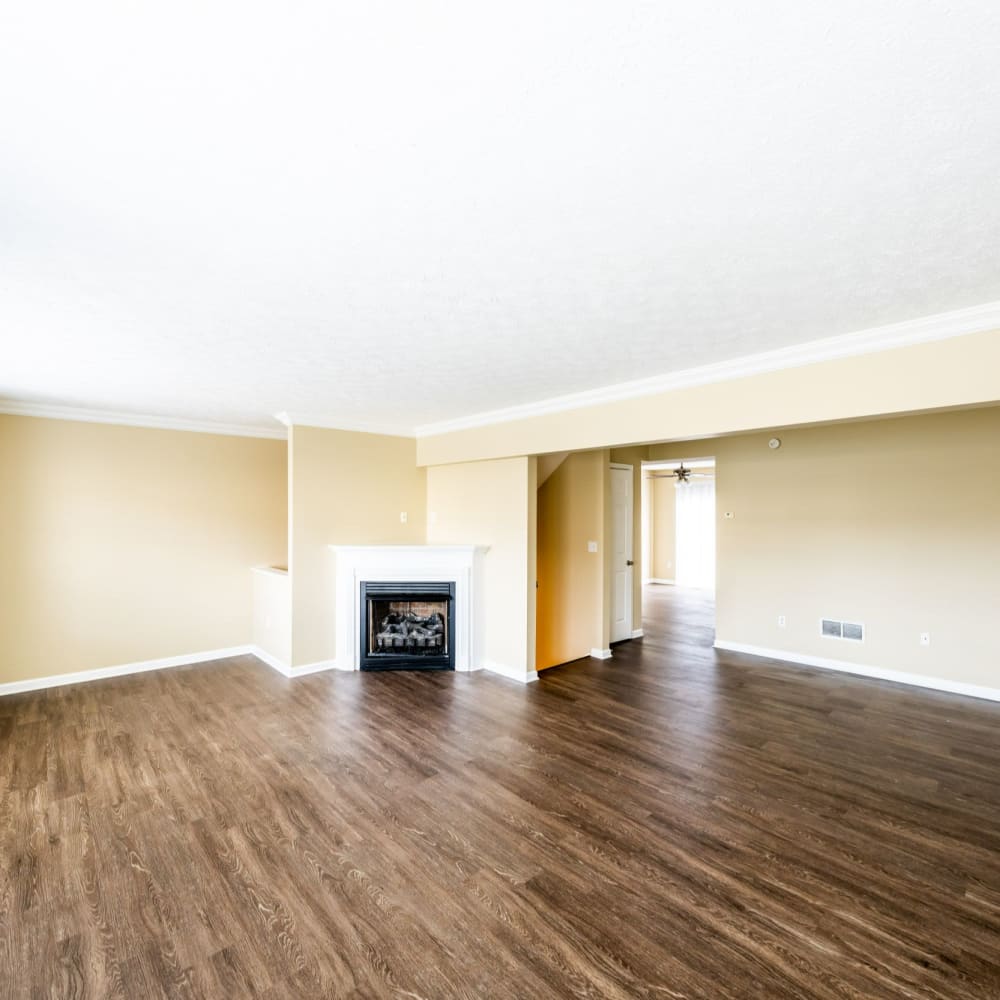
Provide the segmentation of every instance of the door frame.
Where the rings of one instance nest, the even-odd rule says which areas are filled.
[[[609,626],[609,641],[613,643],[633,638],[634,626],[634,603],[635,549],[634,524],[635,497],[634,480],[634,465],[630,463],[609,462],[609,470],[628,471],[630,477],[628,495],[629,501],[627,514],[626,535],[626,558],[632,565],[626,565],[626,585],[625,602],[626,620],[624,628],[625,634],[617,637],[612,634],[614,623],[614,599],[612,594],[611,612]],[[613,522],[612,525],[612,536],[609,540],[610,544],[609,564],[611,564],[612,586],[615,569],[613,563],[614,553]]]

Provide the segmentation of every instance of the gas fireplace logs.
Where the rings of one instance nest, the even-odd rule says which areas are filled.
[[[444,645],[444,618],[439,612],[425,617],[419,615],[391,613],[382,619],[376,639],[377,650],[384,651],[399,649],[408,652],[424,651],[434,653],[440,652]]]

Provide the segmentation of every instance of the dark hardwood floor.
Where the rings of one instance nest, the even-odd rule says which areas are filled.
[[[480,674],[322,674],[289,682],[250,657],[0,699],[0,995],[5,997],[438,998],[1000,998],[1000,705],[711,651],[711,603],[661,586],[649,591],[646,638],[618,646],[611,662],[583,661],[548,671],[531,687]]]

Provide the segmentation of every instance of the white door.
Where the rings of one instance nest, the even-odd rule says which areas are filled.
[[[613,588],[610,640],[614,642],[631,638],[632,630],[633,560],[633,466],[616,464],[611,466],[612,542],[612,566]]]

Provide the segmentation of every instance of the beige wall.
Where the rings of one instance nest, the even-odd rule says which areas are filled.
[[[650,526],[652,563],[649,574],[650,578],[661,580],[673,580],[675,571],[676,547],[676,526],[675,479],[651,479],[649,493],[651,508]]]
[[[652,448],[652,458],[677,458],[684,454],[716,454],[718,525],[717,635],[718,639],[1000,689],[1000,646],[995,625],[1000,589],[1000,407],[778,432],[783,447],[769,451],[765,433]],[[868,637],[862,645],[819,637],[819,620],[823,616],[865,623]],[[917,639],[923,631],[931,632],[932,646],[921,647]],[[787,627],[778,629],[777,616],[786,615]]]
[[[526,676],[535,669],[535,539],[537,470],[535,458],[518,457],[505,460],[433,467],[427,470],[427,541],[431,544],[478,544],[490,546],[484,561],[484,592],[483,655],[492,667],[512,675]]]
[[[415,462],[415,440],[408,438],[297,426],[289,434],[289,523],[292,618],[292,666],[303,666],[335,658],[335,555],[329,545],[423,544],[426,532],[426,473]],[[408,515],[406,523],[400,522],[403,511]]]
[[[604,605],[604,495],[607,451],[575,452],[562,462],[538,490],[538,573],[536,666],[539,670],[589,655],[592,648],[602,648]],[[599,549],[597,553],[588,552],[588,541],[597,541]]]
[[[793,368],[620,401],[421,438],[417,446],[421,465],[489,459],[519,454],[591,449],[642,442],[676,441],[769,428],[1000,402],[1000,335],[1000,331],[959,337]]]
[[[253,633],[252,642],[257,649],[275,658],[283,664],[290,665],[292,660],[292,620],[290,576],[286,570],[270,567],[259,567],[254,569],[253,582]]]
[[[29,679],[249,644],[252,637],[252,566],[286,561],[286,444],[282,441],[0,415],[0,683]]]

